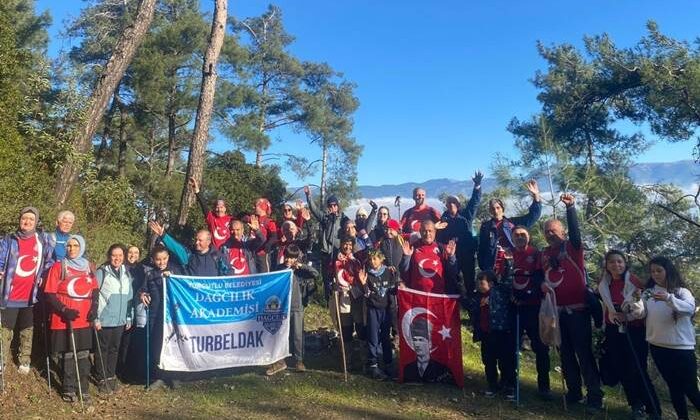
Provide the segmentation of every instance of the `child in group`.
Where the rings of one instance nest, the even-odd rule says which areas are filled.
[[[337,295],[331,298],[330,305],[331,316],[335,323],[338,317],[337,311],[340,315],[340,324],[339,328],[345,343],[346,357],[351,368],[361,369],[361,364],[357,363],[360,358],[361,342],[353,340],[353,332],[356,332],[359,340],[365,340],[364,316],[365,306],[363,292],[358,280],[358,275],[363,266],[353,254],[353,248],[355,244],[354,238],[346,236],[341,239],[340,250],[335,262],[335,288]]]
[[[512,286],[509,281],[500,281],[492,270],[480,272],[477,276],[477,289],[479,293],[476,306],[472,311],[474,342],[481,341],[481,356],[485,371],[488,388],[483,394],[488,397],[494,397],[498,391],[503,390],[507,400],[514,400],[516,350],[513,324],[513,313],[511,300]]]
[[[392,308],[390,295],[395,294],[398,281],[398,276],[396,268],[384,266],[385,257],[380,251],[372,249],[368,254],[368,269],[360,271],[358,277],[366,298],[367,316],[368,359],[367,363],[369,376],[374,379],[384,380],[391,375],[390,368],[392,361],[392,345],[390,337],[390,331],[392,323]],[[380,369],[378,364],[380,350],[383,354],[384,372]]]

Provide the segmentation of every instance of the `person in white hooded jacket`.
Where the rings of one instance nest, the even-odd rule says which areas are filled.
[[[642,296],[643,308],[642,315],[646,317],[646,338],[649,343],[652,357],[660,373],[667,384],[674,408],[679,419],[689,419],[686,398],[690,400],[698,412],[700,412],[700,394],[696,377],[697,363],[695,352],[695,332],[692,320],[695,310],[695,300],[691,292],[686,288],[682,277],[672,262],[667,257],[654,257],[649,264],[652,283]]]
[[[605,366],[601,363],[601,378],[611,378],[610,386],[618,381],[622,384],[627,402],[633,413],[634,418],[646,418],[647,413],[652,418],[661,418],[659,399],[647,371],[648,347],[643,319],[638,319],[642,312],[643,305],[639,298],[646,284],[629,271],[625,255],[619,250],[610,250],[605,254],[603,274],[598,286],[598,292],[603,302],[605,310],[605,341],[604,348],[609,358],[609,363]]]

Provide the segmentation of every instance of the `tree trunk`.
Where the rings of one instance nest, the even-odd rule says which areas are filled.
[[[108,62],[96,86],[89,103],[86,108],[88,112],[84,125],[75,138],[73,146],[77,153],[87,153],[92,143],[92,139],[101,120],[110,98],[122,78],[138,47],[145,36],[153,19],[156,4],[156,0],[142,0],[138,8],[134,26],[127,27],[122,33]],[[57,206],[63,207],[77,179],[80,169],[75,161],[69,160],[64,166],[57,178],[56,191]]]
[[[325,200],[326,192],[326,184],[328,157],[328,148],[326,140],[322,140],[322,166],[321,170],[320,193],[320,201],[322,206]]]
[[[103,132],[101,142],[96,153],[96,162],[98,169],[98,177],[101,178],[108,174],[107,168],[112,162],[106,163],[107,157],[108,139],[111,139],[112,135],[111,130],[111,122],[117,107],[117,98],[119,91],[119,86],[116,87],[111,106],[104,121]]]
[[[202,72],[202,83],[194,131],[192,139],[188,163],[179,212],[178,222],[181,226],[186,223],[189,209],[195,198],[193,191],[188,186],[188,179],[193,178],[201,183],[204,161],[204,154],[208,138],[208,132],[213,106],[216,79],[217,77],[216,68],[219,55],[224,39],[227,16],[227,0],[216,0],[211,32],[209,43],[205,56]]]
[[[115,99],[117,103],[119,110],[120,117],[119,130],[119,143],[118,164],[117,164],[119,177],[126,177],[127,144],[126,131],[126,108],[125,104],[121,101],[119,97],[115,95]]]
[[[175,163],[177,150],[176,143],[176,116],[174,112],[168,113],[168,156],[166,169],[166,173],[165,175],[166,179],[170,179],[174,170]]]

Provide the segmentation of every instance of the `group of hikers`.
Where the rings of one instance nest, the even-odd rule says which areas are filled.
[[[489,217],[483,220],[476,235],[472,234],[481,198],[482,173],[474,174],[472,195],[464,207],[457,197],[448,196],[443,214],[426,203],[426,190],[417,187],[413,192],[414,206],[405,211],[399,221],[391,218],[389,208],[369,201],[370,211],[360,208],[353,219],[343,213],[334,194],[325,199],[326,208],[320,210],[308,187],[304,188],[307,204],[283,202],[278,212],[266,198],[255,200],[251,214],[231,216],[224,200],[218,199],[210,210],[202,195],[198,181],[189,181],[204,214],[207,226],[197,231],[190,247],[182,244],[155,220],[148,227],[158,239],[145,259],[137,246],[110,245],[105,262],[97,268],[84,256],[87,246],[83,237],[72,232],[75,216],[69,210],[58,213],[55,233],[38,231],[39,213],[35,207],[21,208],[17,231],[5,236],[0,244],[2,351],[2,379],[7,374],[11,359],[10,344],[16,332],[18,374],[29,374],[32,354],[45,356],[48,381],[52,365],[59,373],[62,399],[72,402],[89,400],[89,380],[92,376],[102,394],[114,392],[122,381],[144,381],[152,388],[176,385],[176,376],[158,369],[163,330],[163,281],[170,273],[197,276],[243,275],[293,269],[289,342],[295,370],[304,372],[304,307],[316,290],[316,278],[322,278],[323,294],[345,344],[347,364],[377,380],[396,378],[395,356],[398,349],[397,288],[408,288],[430,293],[459,295],[473,325],[474,340],[480,342],[487,386],[484,396],[515,399],[518,356],[525,335],[536,358],[538,395],[551,400],[550,371],[550,346],[559,351],[568,404],[584,403],[592,412],[603,408],[602,384],[621,383],[634,418],[661,418],[661,405],[646,369],[649,352],[667,387],[678,418],[688,419],[687,398],[700,411],[694,327],[695,300],[672,261],[660,255],[649,261],[644,279],[631,274],[625,252],[610,250],[605,254],[603,273],[595,291],[590,287],[584,263],[584,251],[573,194],[562,194],[561,201],[566,208],[566,220],[547,219],[542,226],[547,246],[539,250],[530,243],[530,230],[540,218],[542,206],[537,182],[529,181],[525,185],[533,200],[525,215],[507,218],[505,202],[492,198],[488,204]],[[558,321],[557,339],[540,334],[545,306]],[[603,357],[595,358],[593,348],[593,323],[604,329]],[[265,374],[272,375],[289,368],[284,358],[267,367]],[[308,260],[312,249],[317,250],[320,274]],[[419,370],[415,380],[430,382],[436,380]]]

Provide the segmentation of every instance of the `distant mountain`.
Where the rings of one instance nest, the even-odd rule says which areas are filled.
[[[642,163],[633,165],[630,170],[630,175],[636,184],[643,185],[660,183],[676,185],[684,190],[692,190],[700,181],[700,165],[691,160],[684,160],[675,162],[663,163]],[[418,183],[414,182],[392,185],[368,186],[359,186],[361,198],[369,199],[383,197],[389,197],[399,195],[410,200],[414,188],[418,186],[425,188],[429,197],[436,197],[444,192],[455,195],[460,193],[466,196],[471,195],[472,185],[472,180],[464,181],[444,178],[440,179],[433,179]],[[492,190],[495,185],[495,180],[487,178],[483,180],[482,188],[487,192]],[[544,180],[538,181],[544,186]]]

